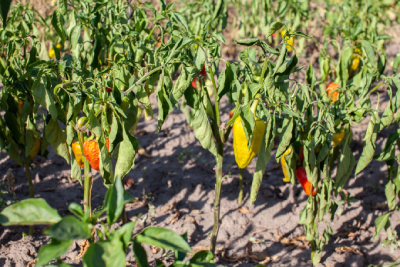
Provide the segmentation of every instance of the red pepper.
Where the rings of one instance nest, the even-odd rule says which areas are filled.
[[[113,89],[109,87],[107,87],[106,90],[107,93],[111,92]]]
[[[229,118],[230,120],[233,116],[234,114],[231,110],[229,114]]]
[[[197,89],[197,87],[196,83],[197,77],[195,77],[192,82],[192,86],[196,89]],[[204,65],[200,73],[205,77],[206,75],[205,65]]]
[[[274,39],[276,37],[276,33],[273,33],[272,36]]]
[[[309,196],[311,193],[312,191],[312,196],[315,196],[317,192],[317,189],[314,190],[312,185],[310,181],[308,181],[307,176],[306,170],[303,168],[297,168],[296,173],[297,178],[302,186],[305,193]]]

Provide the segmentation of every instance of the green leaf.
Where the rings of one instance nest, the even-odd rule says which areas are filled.
[[[351,139],[351,134],[349,130],[346,130],[346,135],[344,139],[343,151],[340,157],[337,173],[335,179],[335,186],[338,192],[342,189],[350,176],[356,163],[356,161],[354,157],[351,149],[349,146]]]
[[[68,208],[71,213],[72,213],[79,218],[82,219],[84,218],[84,215],[81,205],[80,205],[76,203],[71,203]]]
[[[32,87],[32,92],[35,102],[36,102],[44,107],[45,107],[52,117],[52,118],[56,119],[58,116],[57,109],[55,105],[55,101],[52,94],[51,93],[48,89],[48,80],[47,75],[46,75],[41,72],[40,72]]]
[[[128,223],[127,223],[121,226],[122,227],[116,230],[116,231],[112,233],[112,237],[117,236],[119,236],[123,244],[123,248],[125,252],[128,249],[129,245],[129,243],[131,240],[133,229],[135,228],[136,222],[136,221]]]
[[[170,230],[164,228],[152,227],[148,227],[143,231],[135,237],[135,240],[140,243],[144,243],[149,245],[153,245],[162,248],[168,249],[175,250],[188,253],[192,253],[192,250],[188,244],[183,237]]]
[[[61,218],[55,209],[51,208],[44,199],[38,198],[36,199],[27,199],[13,205],[6,207],[0,214],[0,224],[5,226],[16,225],[41,225],[54,224],[60,221]]]
[[[38,252],[37,261],[35,264],[37,267],[46,265],[48,263],[54,259],[56,259],[66,253],[71,246],[74,241],[75,240],[59,240],[52,238],[50,244],[45,245],[40,248]]]
[[[164,85],[165,81],[168,79],[166,75],[164,75],[164,71],[163,71],[157,86],[157,92],[156,92],[158,100],[158,107],[159,111],[158,116],[158,131],[160,131],[163,124],[168,114],[172,112],[174,107],[169,98],[169,95]]]
[[[367,57],[369,61],[373,67],[376,67],[375,56],[375,54],[372,46],[369,42],[365,40],[361,40],[360,42],[362,46],[365,50]]]
[[[123,187],[121,178],[116,176],[114,184],[109,188],[107,192],[105,197],[104,206],[107,210],[107,221],[109,225],[111,225],[115,222],[116,222],[120,215],[121,215],[124,205],[125,204],[129,202],[133,199],[128,193],[126,193]]]
[[[0,2],[0,11],[3,21],[3,27],[5,30],[7,23],[7,18],[8,12],[10,8],[12,0],[3,0],[1,1]]]
[[[184,37],[180,39],[170,51],[169,55],[165,62],[166,65],[168,63],[177,56],[181,51],[184,48],[193,41],[193,40],[189,38]]]
[[[207,116],[204,110],[203,106],[201,106],[197,111],[193,112],[193,110],[191,111],[192,115],[192,126],[194,130],[196,138],[198,139],[203,148],[209,150],[216,158],[217,156],[217,151],[211,126]]]
[[[87,239],[91,237],[91,230],[92,226],[77,219],[73,216],[69,215],[62,218],[62,220],[53,225],[48,229],[44,231],[45,234],[50,236],[59,240],[68,240],[83,239]]]
[[[247,39],[237,40],[236,41],[239,45],[250,46],[257,44],[259,41],[259,39],[255,38],[251,39]]]
[[[78,42],[81,40],[81,31],[82,29],[80,25],[77,25],[73,27],[71,31],[70,38],[71,50],[75,50],[77,47]]]
[[[380,231],[385,227],[385,229],[386,229],[390,227],[390,223],[389,218],[391,214],[391,212],[388,213],[380,216],[375,219],[375,234],[374,238],[375,240],[378,236]]]
[[[172,18],[176,20],[181,26],[183,26],[187,33],[189,31],[187,22],[185,18],[181,13],[177,12],[171,12]]]
[[[196,74],[193,68],[187,68],[182,66],[182,70],[180,75],[177,80],[170,96],[170,100],[173,105],[175,106],[179,101],[192,82]]]
[[[19,152],[18,146],[13,139],[12,139],[7,147],[7,151],[11,159],[12,159],[18,164],[21,166],[23,166],[23,162],[21,156]]]
[[[380,124],[379,123],[379,118],[377,114],[372,114],[366,133],[364,138],[365,142],[362,153],[358,161],[356,168],[355,175],[356,175],[362,171],[372,160],[375,152],[375,140],[376,140],[379,129]]]
[[[285,118],[283,122],[281,137],[282,135],[281,141],[279,144],[276,154],[276,159],[278,160],[287,149],[290,144],[292,137],[292,132],[294,127],[294,123],[293,118]]]
[[[61,42],[64,43],[66,38],[64,27],[64,19],[62,15],[60,13],[58,9],[56,9],[53,13],[51,21],[51,23],[53,26],[59,37],[61,38]]]
[[[267,38],[277,31],[278,30],[283,26],[286,26],[287,24],[287,22],[273,22],[269,27],[267,32],[265,33],[265,37]]]
[[[45,135],[46,139],[51,145],[56,153],[56,154],[61,156],[66,160],[69,165],[70,163],[70,157],[69,150],[64,133],[56,119],[50,119],[50,120],[45,126]]]
[[[132,251],[133,249],[135,259],[138,265],[138,267],[149,267],[146,251],[144,249],[141,244],[134,239],[132,241],[133,245],[132,246]]]
[[[83,263],[85,267],[118,267],[125,266],[125,252],[123,249],[123,243],[118,238],[114,238],[110,241],[99,241],[90,245],[85,254],[83,258]]]
[[[123,141],[120,143],[119,148],[117,162],[115,168],[115,177],[119,177],[122,179],[131,169],[134,165],[134,162],[136,154],[136,149],[138,148],[139,144],[138,139],[130,134],[128,130],[123,126]]]
[[[385,187],[385,195],[387,199],[387,203],[389,208],[389,210],[393,210],[395,208],[396,204],[396,188],[394,184],[390,179],[389,181]]]
[[[201,266],[205,267],[210,266],[215,266],[215,262],[213,260],[213,254],[209,251],[203,250],[205,251],[200,251],[193,255],[191,259],[189,260],[190,262],[190,266],[194,267]]]

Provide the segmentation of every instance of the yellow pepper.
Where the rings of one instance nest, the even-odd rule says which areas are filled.
[[[233,126],[233,143],[235,159],[240,169],[246,168],[250,162],[258,153],[260,149],[263,136],[265,132],[266,126],[265,122],[256,118],[255,127],[253,133],[253,138],[252,143],[250,149],[248,149],[246,136],[241,122],[241,118],[239,115],[235,120]],[[258,102],[258,100],[255,100],[251,109],[251,112],[255,113]]]
[[[339,145],[343,139],[345,134],[345,130],[343,128],[342,131],[338,133],[335,133],[334,136],[332,143],[333,143],[333,147],[335,147]]]
[[[352,61],[350,69],[350,76],[352,77],[353,75],[357,70],[359,66],[360,62],[360,57],[362,53],[360,49],[359,48],[355,48],[354,51],[352,58]]]
[[[285,39],[286,43],[290,45],[286,45],[286,47],[288,51],[292,51],[292,48],[294,44],[294,38],[293,36],[291,37],[286,36]],[[286,31],[284,30],[282,30],[281,33],[282,38],[284,38]]]
[[[80,144],[77,142],[73,142],[72,144],[72,148],[75,158],[76,161],[81,168],[84,168],[84,160],[82,150]]]
[[[286,160],[285,160],[284,156],[290,154],[292,150],[292,149],[290,146],[284,153],[281,158],[281,164],[284,176],[284,177],[283,181],[286,182],[290,182],[290,178],[288,174],[286,166],[287,166]]]
[[[56,46],[57,49],[60,50],[62,49],[62,46],[59,42]]]
[[[51,48],[48,53],[49,57],[52,58],[55,56],[55,52],[53,48]]]

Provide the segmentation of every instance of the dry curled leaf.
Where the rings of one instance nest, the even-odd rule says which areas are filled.
[[[88,240],[86,240],[82,241],[79,245],[80,249],[80,253],[74,258],[70,260],[78,260],[82,258],[86,252],[90,244]]]
[[[346,246],[341,246],[343,247],[338,247],[335,249],[337,253],[351,253],[361,255],[363,256],[363,253],[360,251],[356,249]]]
[[[152,250],[153,254],[157,254],[161,249],[159,247],[155,246],[151,246],[152,248]]]
[[[209,247],[201,246],[196,246],[192,247],[192,250],[197,252],[200,251],[206,250],[210,250],[210,248]],[[225,248],[218,247],[215,249],[217,253],[218,252],[225,250]]]
[[[33,259],[35,260],[30,261],[27,265],[26,267],[30,267],[34,265],[33,264],[37,261],[37,259]]]
[[[179,220],[180,213],[181,212],[177,211],[175,217],[171,220],[170,224],[172,225],[173,224]]]
[[[242,207],[237,210],[240,212],[245,214],[249,214],[252,212],[250,211],[246,208],[244,207]]]

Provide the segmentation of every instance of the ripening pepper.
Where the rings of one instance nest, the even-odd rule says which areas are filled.
[[[252,143],[250,149],[248,149],[246,136],[241,122],[241,118],[239,115],[235,120],[233,126],[233,141],[234,153],[236,162],[241,169],[245,168],[250,162],[258,153],[260,149],[263,136],[265,132],[266,126],[265,122],[256,118],[255,127],[253,133],[253,138]],[[254,114],[259,100],[255,100],[250,111]]]
[[[294,44],[294,39],[293,35],[292,37],[287,36],[285,37],[285,35],[286,31],[284,30],[282,30],[281,33],[282,38],[285,38],[285,40],[287,44],[288,44],[290,45],[286,45],[286,47],[288,51],[292,51],[293,48],[292,48]]]
[[[286,166],[287,166],[286,160],[285,160],[284,156],[290,154],[292,150],[292,149],[290,146],[284,153],[281,158],[281,164],[284,176],[283,181],[286,182],[290,182],[290,178],[287,172]]]
[[[197,89],[197,87],[196,83],[197,77],[195,77],[192,82],[192,86],[196,89]],[[200,73],[205,77],[206,75],[206,70],[204,65]]]
[[[18,104],[18,112],[19,116],[21,116],[24,104],[24,102],[23,101],[19,101]]]
[[[342,131],[338,133],[335,133],[334,136],[332,143],[333,143],[333,147],[335,147],[339,145],[343,139],[345,134],[345,130],[343,128]]]
[[[37,137],[33,146],[29,152],[27,159],[30,160],[34,158],[40,151],[41,147],[41,137]]]
[[[352,75],[358,68],[360,63],[360,56],[362,53],[360,49],[359,48],[355,48],[354,51],[352,58],[351,71],[350,71]],[[350,76],[352,76],[351,74]]]
[[[298,179],[300,184],[302,185],[303,189],[308,196],[312,193],[312,197],[313,195],[314,197],[317,192],[317,189],[313,190],[313,187],[310,181],[308,181],[307,176],[306,170],[305,169],[301,167],[302,168],[297,168],[296,173],[297,179]]]
[[[332,103],[334,103],[338,100],[339,94],[340,93],[336,90],[339,84],[331,82],[327,87],[327,92],[328,96],[331,100]]]
[[[72,148],[75,158],[76,161],[78,165],[82,168],[84,168],[84,160],[81,147],[79,143],[77,142],[73,142],[72,144]]]
[[[85,156],[93,169],[97,171],[99,170],[99,143],[93,140],[89,140],[91,141],[85,141],[83,145],[83,151]],[[107,150],[109,149],[109,140],[110,139],[106,138],[106,142]]]

